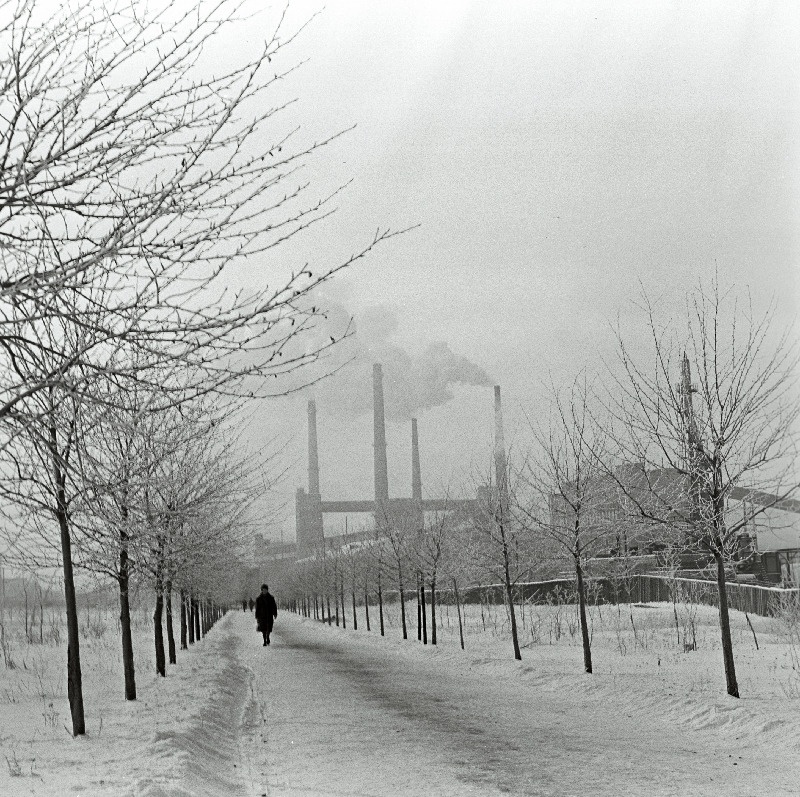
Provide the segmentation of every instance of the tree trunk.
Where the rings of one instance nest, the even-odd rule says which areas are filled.
[[[332,624],[332,616],[330,602],[330,597],[329,593],[326,593],[327,618],[328,625],[331,626]]]
[[[49,430],[51,459],[56,490],[56,517],[59,525],[64,581],[68,639],[67,656],[67,688],[74,736],[85,735],[85,722],[80,659],[78,615],[71,550],[71,539],[67,512],[65,478],[59,459],[57,435],[55,425],[50,425]]]
[[[184,650],[188,648],[187,635],[188,628],[187,630],[186,594],[184,590],[180,590],[180,625],[181,649]]]
[[[377,589],[379,609],[380,629],[381,636],[385,636],[384,616],[382,592],[381,573],[379,569],[377,579]]]
[[[579,610],[583,649],[584,664],[585,672],[591,674],[592,672],[592,663],[590,641],[587,622],[586,611],[585,589],[582,566],[581,567],[580,558],[576,556],[575,560],[579,605]]]
[[[425,598],[425,591],[424,576],[420,574],[419,582],[420,588],[420,601],[422,625],[422,641],[424,645],[428,645],[427,620],[427,616]]]
[[[503,537],[503,579],[505,583],[506,595],[506,599],[508,602],[508,611],[511,622],[511,640],[514,645],[514,658],[518,661],[522,661],[522,654],[519,648],[519,637],[517,633],[517,614],[514,608],[514,591],[511,584],[511,569],[509,559],[508,545],[505,543],[505,534]]]
[[[464,650],[464,643],[463,626],[461,612],[460,599],[456,579],[453,577],[453,582],[454,594],[458,616],[460,641],[461,649]]]
[[[194,623],[195,639],[198,643],[201,638],[200,605],[200,602],[195,598],[192,599],[192,610]]]
[[[165,678],[165,657],[163,633],[162,621],[163,609],[163,589],[158,576],[156,586],[156,598],[153,616],[156,670],[159,675]]]
[[[673,598],[672,602],[673,606],[673,613],[675,622],[677,643],[677,647],[680,647],[680,628],[678,615],[675,601],[674,592],[673,593]]]
[[[85,735],[85,725],[79,645],[78,614],[74,582],[73,565],[71,557],[71,542],[67,517],[65,512],[59,510],[57,514],[60,529],[68,635],[67,660],[67,688],[71,714],[73,735]]]
[[[168,659],[170,664],[177,664],[175,640],[173,630],[172,601],[172,584],[171,580],[167,580],[165,588],[166,602],[166,622],[168,650]]]
[[[714,556],[717,567],[717,583],[719,602],[719,616],[723,657],[726,678],[727,692],[730,696],[740,698],[735,670],[728,606],[725,572],[724,558],[721,552],[715,551]]]
[[[364,593],[364,601],[366,621],[366,630],[369,631],[371,630],[370,622],[369,607],[368,586],[368,582],[365,578]]]
[[[436,580],[435,575],[431,578],[430,587],[430,600],[431,622],[431,645],[437,645],[437,630],[436,607]]]
[[[194,605],[193,599],[190,593],[187,597],[188,630],[188,640],[190,645],[195,643],[195,628]]]
[[[419,573],[417,571],[416,580],[417,615],[417,631],[418,641],[422,642],[422,609],[419,579]]]
[[[357,631],[356,599],[355,589],[353,585],[351,592],[352,603],[353,621],[353,629]]]
[[[401,620],[403,637],[404,641],[408,639],[407,630],[406,609],[404,591],[404,585],[402,571],[402,569],[398,562],[398,581],[401,612]]]
[[[118,578],[120,609],[120,621],[125,691],[125,700],[136,700],[136,688],[129,597],[129,562],[127,550],[127,533],[121,532],[121,547],[119,561],[119,574]]]
[[[342,610],[342,625],[343,629],[346,629],[346,613],[344,591],[344,580],[342,576],[340,583],[340,599]]]

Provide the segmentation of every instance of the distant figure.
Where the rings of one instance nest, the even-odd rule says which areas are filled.
[[[243,599],[242,602],[242,606],[243,612],[246,612],[248,607],[248,601],[247,599]]]
[[[269,592],[267,584],[261,585],[261,592],[255,602],[255,616],[258,624],[257,628],[263,637],[263,646],[270,645],[270,634],[272,630],[274,620],[277,616],[277,606],[274,598]]]
[[[253,599],[251,597],[249,600],[249,608],[251,612],[253,611],[255,603]]]

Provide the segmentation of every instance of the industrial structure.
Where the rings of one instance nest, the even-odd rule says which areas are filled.
[[[392,527],[422,528],[425,512],[460,510],[474,511],[477,499],[423,498],[417,419],[411,419],[411,497],[390,497],[389,489],[382,365],[373,364],[374,496],[374,500],[353,500],[349,499],[323,500],[320,490],[316,403],[313,399],[308,402],[308,492],[301,486],[296,493],[296,519],[297,553],[300,558],[321,549],[325,543],[323,531],[323,515],[331,513],[368,513],[373,515],[376,530]]]
[[[657,568],[658,556],[647,561],[641,554],[653,554],[668,547],[680,548],[683,567],[696,567],[710,560],[711,553],[681,534],[687,523],[701,524],[712,500],[708,492],[710,464],[697,423],[692,397],[696,390],[692,384],[689,358],[684,353],[677,393],[683,426],[683,468],[664,467],[647,469],[641,461],[619,463],[612,473],[598,473],[593,480],[591,502],[583,508],[582,525],[587,528],[594,527],[593,548],[597,557],[610,558],[636,556],[627,566],[635,564],[643,570]],[[733,486],[724,495],[725,523],[745,520],[730,548],[739,573],[748,573],[760,580],[800,584],[800,500],[747,487]],[[570,504],[558,493],[550,496],[550,522],[554,529],[570,529],[576,518]],[[661,517],[666,522],[633,524],[629,505],[640,508],[633,515]]]
[[[316,403],[313,399],[307,402],[308,436],[308,483],[295,492],[296,543],[282,544],[268,542],[259,534],[254,539],[253,564],[261,565],[279,560],[295,561],[349,544],[393,528],[423,529],[426,512],[456,511],[470,518],[487,507],[488,487],[480,488],[474,499],[423,498],[418,420],[410,419],[411,451],[410,497],[391,496],[388,474],[384,391],[382,365],[373,364],[373,451],[374,495],[373,499],[323,498],[321,492]],[[688,360],[683,358],[679,391],[686,432],[685,458],[691,477],[670,468],[647,470],[639,463],[620,463],[609,481],[606,500],[599,499],[586,521],[608,527],[608,534],[596,540],[599,556],[628,556],[653,552],[675,541],[680,518],[696,515],[702,502],[702,445],[694,416],[691,379]],[[800,500],[736,486],[729,491],[730,511],[742,511],[749,517],[748,506],[762,507],[748,528],[742,530],[739,548],[743,566],[751,564],[762,579],[800,582]],[[617,484],[625,484],[627,494],[643,507],[651,500],[667,501],[675,510],[676,525],[672,538],[663,524],[648,530],[638,529],[633,539],[626,539],[627,516],[618,498]],[[500,387],[494,387],[494,472],[498,511],[503,515],[509,502]],[[375,529],[325,536],[323,521],[325,514],[371,514]],[[558,526],[569,522],[568,511],[554,494],[550,501],[551,524]]]
[[[356,542],[365,536],[365,532],[353,532],[343,535],[324,535],[323,517],[327,514],[372,514],[376,533],[392,528],[422,529],[427,512],[454,512],[473,516],[486,501],[486,490],[480,488],[475,499],[424,498],[420,461],[419,431],[416,417],[411,420],[411,464],[410,497],[391,497],[389,488],[383,378],[382,365],[377,363],[373,365],[373,444],[374,498],[370,500],[339,498],[331,500],[323,499],[320,486],[320,461],[317,430],[317,405],[312,398],[307,405],[308,433],[308,488],[298,487],[295,499],[296,543],[280,543],[269,541],[260,534],[254,535],[253,562],[256,568],[275,561],[296,561],[326,550],[336,549]],[[505,457],[499,387],[495,387],[495,461],[505,463]]]

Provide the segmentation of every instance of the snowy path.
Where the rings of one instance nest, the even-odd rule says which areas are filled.
[[[152,632],[145,622],[137,627],[136,646],[139,700],[124,702],[117,636],[86,640],[84,670],[89,722],[87,735],[74,739],[63,729],[68,707],[63,680],[63,646],[28,646],[15,649],[20,666],[0,670],[0,749],[7,766],[0,769],[0,795],[45,797],[298,797],[304,795],[577,795],[584,797],[661,797],[665,795],[775,797],[800,794],[800,727],[796,700],[785,690],[797,684],[791,650],[763,624],[761,651],[739,640],[739,659],[746,696],[738,702],[720,693],[718,651],[705,636],[702,650],[688,657],[647,636],[654,648],[621,658],[615,646],[597,641],[596,675],[581,673],[579,645],[529,645],[523,662],[514,662],[504,634],[472,634],[463,653],[450,633],[437,648],[400,640],[395,626],[388,636],[333,628],[281,612],[271,647],[262,648],[252,613],[230,612],[160,678],[152,670]],[[642,635],[648,633],[642,609]]]
[[[358,632],[333,630],[283,613],[279,619],[271,648],[261,648],[250,615],[239,615],[230,626],[242,637],[240,655],[253,674],[253,689],[261,719],[259,732],[243,746],[251,794],[258,795],[668,795],[786,795],[798,793],[798,767],[781,752],[742,749],[730,733],[682,730],[673,721],[635,707],[603,689],[551,689],[543,679],[499,676],[464,654],[443,655],[410,642],[401,644]]]

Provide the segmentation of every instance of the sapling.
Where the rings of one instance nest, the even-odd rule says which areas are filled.
[[[424,576],[421,572],[418,574],[419,594],[418,610],[421,614],[422,628],[421,626],[422,641],[424,645],[428,644],[427,612],[426,609],[426,594]]]
[[[638,331],[632,344],[619,332],[619,370],[611,375],[607,406],[612,421],[610,433],[618,448],[618,459],[641,464],[641,478],[635,490],[612,472],[608,472],[639,517],[668,531],[679,527],[684,546],[708,556],[713,564],[726,692],[739,698],[730,621],[728,593],[729,563],[740,533],[751,528],[755,518],[797,493],[796,462],[800,408],[796,395],[800,344],[794,329],[775,330],[775,306],[757,313],[749,295],[727,288],[715,274],[708,287],[701,284],[687,294],[685,323],[676,328],[674,313],[662,321],[658,305],[643,294],[638,305],[644,316],[644,338]],[[730,512],[730,502],[737,492],[744,497],[741,519]]]
[[[452,581],[457,614],[458,614],[459,634],[461,650],[464,650],[464,631],[463,627],[461,605],[460,601],[457,581],[454,577]]]
[[[384,607],[381,573],[381,563],[380,560],[378,564],[377,583],[377,591],[379,611],[380,629],[381,636],[385,636]]]
[[[365,616],[366,624],[366,630],[371,631],[369,608],[369,568],[365,567],[364,597]]]

